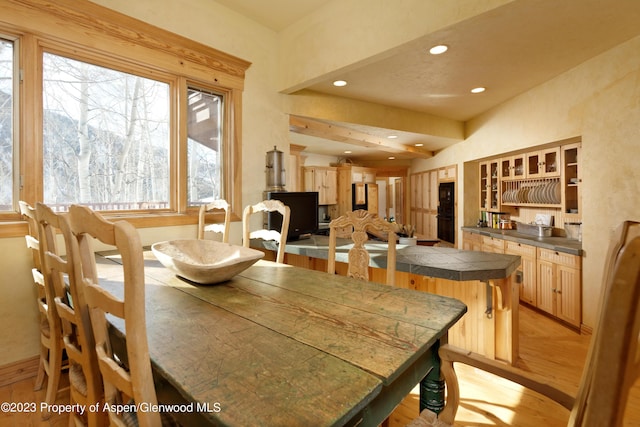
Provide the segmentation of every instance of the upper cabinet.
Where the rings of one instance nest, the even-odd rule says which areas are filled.
[[[502,179],[506,180],[515,179],[522,179],[526,177],[525,160],[525,154],[519,154],[506,157],[500,159],[500,171]]]
[[[580,187],[579,162],[580,142],[565,145],[544,148],[530,152],[510,154],[497,159],[487,160],[479,163],[479,192],[480,210],[499,212],[504,208],[533,206],[554,209],[562,209],[565,214],[575,215],[575,220],[579,220],[580,206]]]
[[[563,210],[565,214],[573,215],[577,216],[581,214],[581,204],[580,189],[582,180],[581,178],[579,164],[580,152],[581,148],[579,143],[562,147],[563,179],[562,178],[563,190]]]
[[[560,147],[556,147],[526,154],[526,178],[533,178],[556,177],[560,177]]]
[[[498,159],[480,163],[480,175],[479,179],[480,183],[480,210],[487,210],[498,211],[500,208],[499,189],[500,191],[500,174],[499,167],[500,163]]]
[[[314,166],[312,167],[304,167],[304,191],[318,191],[319,205],[332,205],[338,203],[338,198],[337,169],[334,167],[324,167]]]

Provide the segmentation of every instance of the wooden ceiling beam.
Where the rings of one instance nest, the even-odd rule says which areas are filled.
[[[375,150],[382,151],[394,154],[410,154],[418,158],[429,158],[433,157],[434,153],[411,145],[407,145],[381,137],[358,131],[341,126],[293,115],[290,115],[290,131],[298,133],[368,148]]]

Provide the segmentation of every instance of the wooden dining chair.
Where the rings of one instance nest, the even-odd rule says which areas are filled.
[[[265,200],[256,204],[245,207],[243,214],[243,246],[250,247],[250,239],[274,240],[278,242],[278,246],[276,262],[280,263],[284,263],[284,257],[290,219],[290,207],[278,200]],[[269,212],[279,212],[282,217],[282,224],[280,230],[271,230],[264,228],[251,231],[250,222],[251,215],[260,213],[264,214]],[[261,218],[261,223],[265,224],[267,221]]]
[[[215,233],[222,233],[222,242],[228,243],[229,239],[230,219],[231,211],[229,203],[226,201],[221,199],[219,200],[215,200],[208,204],[201,206],[199,211],[198,230],[197,238],[201,240],[204,239],[205,231],[211,231]],[[206,221],[206,214],[211,211],[220,211],[220,210],[224,211],[224,221],[222,224],[218,223],[214,223],[208,224]]]
[[[55,307],[53,290],[43,273],[43,257],[38,226],[35,209],[25,201],[19,201],[20,211],[28,223],[29,233],[25,237],[27,246],[32,252],[34,266],[31,271],[37,291],[37,305],[40,315],[40,355],[38,371],[35,383],[35,390],[41,390],[47,377],[47,386],[44,401],[50,405],[54,403],[58,392],[67,387],[61,387],[60,381],[62,373],[68,366],[63,360],[64,348],[61,322]],[[43,418],[47,419],[51,415],[47,412],[43,412]]]
[[[95,343],[88,310],[85,299],[82,282],[78,280],[82,275],[80,264],[76,262],[78,247],[72,236],[70,226],[66,215],[56,213],[43,203],[37,203],[35,208],[41,239],[41,249],[44,255],[43,262],[43,272],[46,279],[52,286],[56,310],[61,320],[64,345],[69,361],[70,403],[87,408],[91,405],[103,403],[103,386],[95,349]],[[70,424],[76,425],[103,426],[107,424],[103,411],[87,411],[83,414],[75,411],[70,414]],[[58,249],[57,234],[63,235],[64,250]]]
[[[611,240],[604,271],[599,319],[594,331],[577,395],[572,396],[550,385],[545,378],[446,344],[440,348],[441,366],[447,389],[446,405],[438,417],[426,410],[409,425],[413,427],[453,425],[460,399],[459,387],[453,363],[463,363],[502,377],[542,394],[570,410],[568,426],[599,427],[615,427],[623,425],[623,419],[629,391],[640,376],[639,334],[640,330],[640,223],[627,221],[616,229]]]
[[[340,229],[352,229],[350,236],[353,242],[353,246],[348,253],[348,267],[347,276],[369,281],[369,271],[370,255],[365,245],[369,238],[369,233],[376,235],[386,236],[388,241],[386,276],[386,284],[395,286],[396,256],[396,237],[394,225],[378,217],[378,215],[365,210],[358,210],[348,212],[342,216],[330,221],[328,264],[328,272],[334,275],[337,240]]]
[[[84,206],[72,205],[69,211],[71,231],[78,244],[78,255],[74,261],[79,259],[84,286],[84,295],[89,309],[99,368],[103,381],[105,402],[111,404],[120,404],[143,403],[152,406],[158,404],[152,374],[146,331],[145,308],[145,290],[143,248],[137,230],[127,221],[108,222],[99,214]],[[97,274],[95,255],[91,246],[92,239],[114,247],[121,254],[123,275],[123,298],[116,297],[102,287]],[[126,368],[113,354],[108,331],[107,313],[111,316],[124,320],[126,335]],[[127,425],[132,421],[141,426],[161,426],[160,414],[155,411],[142,411],[119,414],[109,410],[108,415],[112,425]]]

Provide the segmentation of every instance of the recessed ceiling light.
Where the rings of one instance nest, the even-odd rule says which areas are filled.
[[[395,139],[399,137],[396,135],[390,135],[386,137],[389,139]]]
[[[393,160],[396,158],[393,156],[389,156],[388,158],[389,160]]]
[[[421,147],[425,144],[421,143],[416,143],[415,146],[417,147]]]
[[[429,51],[430,54],[437,55],[441,54],[447,51],[448,50],[448,46],[444,45],[435,45],[437,46],[433,46]]]
[[[343,154],[350,154],[353,152],[349,150],[347,150],[343,152],[345,153]]]
[[[337,87],[342,87],[347,85],[347,82],[343,80],[337,80],[333,82],[333,85]]]
[[[477,87],[470,90],[472,91],[470,92],[475,93],[481,93],[485,91],[487,89],[483,87]]]

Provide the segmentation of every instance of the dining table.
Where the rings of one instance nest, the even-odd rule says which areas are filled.
[[[157,261],[151,251],[145,250],[145,312],[148,344],[158,402],[183,425],[272,426],[378,426],[419,383],[421,407],[440,412],[444,399],[444,385],[439,368],[438,348],[447,338],[447,331],[466,313],[466,306],[457,299],[363,281],[343,276],[260,260],[228,281],[212,285],[200,285],[179,277]],[[95,254],[101,287],[122,297],[122,270],[119,255],[108,251]],[[112,318],[110,326],[112,349],[126,365],[126,333],[122,321]]]

